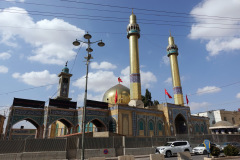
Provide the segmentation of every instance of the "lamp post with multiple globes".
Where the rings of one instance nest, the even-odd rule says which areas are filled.
[[[83,57],[86,59],[86,63],[87,67],[86,74],[85,91],[84,100],[83,112],[82,121],[82,146],[81,159],[84,160],[84,148],[85,150],[84,145],[85,131],[85,127],[86,109],[87,95],[87,91],[88,75],[88,66],[90,62],[91,58],[92,60],[93,58],[90,53],[94,50],[91,48],[91,44],[97,43],[98,41],[98,46],[102,47],[105,46],[105,43],[102,42],[102,40],[94,41],[96,42],[92,42],[89,40],[93,37],[87,32],[88,33],[84,35],[84,38],[88,41],[84,41],[76,39],[73,43],[74,46],[78,46],[81,44],[79,43],[83,43],[87,44],[87,50],[86,48],[87,53],[87,57]]]

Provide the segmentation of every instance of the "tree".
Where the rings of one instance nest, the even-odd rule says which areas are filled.
[[[145,94],[144,106],[152,106],[153,103],[151,99],[152,99],[151,94],[151,93],[147,88]]]
[[[155,100],[153,101],[153,105],[158,105],[159,103],[159,101]]]
[[[156,100],[152,101],[151,92],[147,89],[146,88],[145,96],[143,95],[141,95],[142,99],[142,103],[143,102],[145,107],[154,105],[158,105],[160,103]]]

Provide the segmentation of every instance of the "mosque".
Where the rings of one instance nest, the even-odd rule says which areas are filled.
[[[170,35],[168,39],[167,54],[170,60],[174,97],[174,104],[168,103],[164,103],[153,106],[144,106],[141,95],[141,83],[138,44],[138,40],[140,37],[140,28],[137,22],[136,16],[132,13],[130,16],[130,22],[127,28],[127,38],[129,39],[130,57],[130,89],[120,84],[115,85],[105,92],[102,102],[90,100],[87,99],[85,123],[86,125],[85,132],[99,132],[106,131],[127,136],[138,136],[142,137],[151,136],[174,136],[180,134],[186,134],[190,135],[199,134],[209,134],[209,118],[205,117],[191,115],[190,107],[184,105],[184,103],[177,58],[178,54],[178,48],[174,41],[174,38]],[[71,75],[66,65],[58,76],[59,76],[59,87],[58,96],[54,99],[50,99],[47,107],[44,101],[40,101],[14,98],[6,128],[5,138],[10,140],[11,134],[12,126],[18,122],[24,120],[31,122],[37,129],[36,138],[46,138],[60,136],[64,134],[71,134],[83,132],[82,126],[83,112],[83,108],[77,108],[77,103],[72,101],[68,96],[70,80]]]

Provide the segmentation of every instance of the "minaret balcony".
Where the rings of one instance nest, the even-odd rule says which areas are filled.
[[[168,55],[169,56],[173,54],[179,55],[178,54],[178,49],[171,49],[167,51]]]

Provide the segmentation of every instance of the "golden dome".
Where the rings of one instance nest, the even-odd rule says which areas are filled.
[[[106,102],[111,104],[115,104],[115,99],[116,89],[117,91],[118,98],[117,103],[120,104],[128,104],[130,100],[130,89],[120,84],[118,84],[114,86],[106,91],[103,97],[103,100],[101,101]]]

